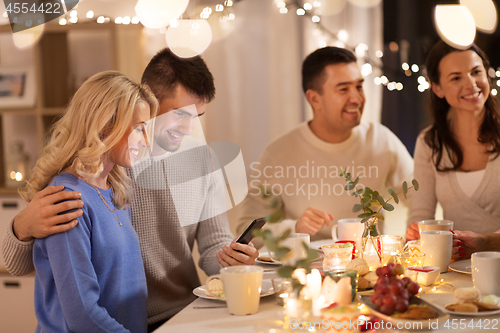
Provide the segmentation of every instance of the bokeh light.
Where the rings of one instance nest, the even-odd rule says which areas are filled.
[[[381,2],[381,0],[349,0],[351,3],[359,7],[365,7],[367,8],[374,7],[380,4]],[[333,0],[332,2],[334,2]]]
[[[178,20],[179,25],[176,27],[171,26],[167,29],[166,36],[167,45],[172,51],[176,55],[183,58],[189,58],[198,55],[207,49],[212,40],[212,32],[209,23],[205,20]]]
[[[466,7],[459,5],[437,5],[435,11],[435,19],[438,33],[445,42],[454,47],[460,49],[465,49],[474,42],[476,32],[475,21],[470,11]]]
[[[475,24],[478,30],[487,33],[491,33],[495,30],[497,23],[497,13],[496,8],[492,0],[460,0],[460,4],[467,7],[471,13],[474,18]]]
[[[337,0],[333,1],[329,0],[330,1],[321,1],[321,7],[320,5],[322,15],[325,16],[329,16],[338,14],[343,11],[346,5],[347,1],[348,0]]]
[[[172,19],[179,18],[185,10],[190,0],[178,0],[174,1],[156,0],[139,0],[135,7],[135,11],[141,23],[146,27],[152,29],[158,29],[167,26]]]

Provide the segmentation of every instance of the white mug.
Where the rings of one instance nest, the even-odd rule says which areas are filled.
[[[210,276],[206,282],[206,286],[211,279],[220,279],[223,284],[226,301],[229,312],[234,315],[245,315],[258,313],[263,273],[263,268],[258,266],[240,265],[236,266],[225,267],[220,270],[220,274],[216,275]]]
[[[423,253],[425,253],[425,266],[436,266],[440,267],[440,272],[443,273],[447,272],[451,260],[453,243],[453,237],[451,231],[433,230],[421,231],[421,249]]]
[[[489,294],[500,295],[500,252],[486,251],[488,252],[479,252],[473,253],[471,257],[472,267],[472,276],[474,287],[480,291],[483,297],[489,295]]]
[[[361,246],[361,239],[363,234],[364,228],[364,224],[359,222],[363,219],[359,218],[348,218],[346,219],[339,219],[336,226],[335,224],[332,228],[332,237],[333,241],[346,240],[356,241],[356,249],[360,252]]]
[[[307,252],[303,245],[304,242],[310,248],[310,235],[305,233],[291,233],[288,238],[287,238],[280,243],[280,246],[290,248],[290,254],[285,255],[284,259],[281,259],[281,263],[284,265],[295,265],[296,262],[303,259],[306,259],[308,256]],[[275,261],[280,261],[276,258],[274,253],[269,252],[271,259]]]
[[[417,222],[420,236],[422,232],[422,231],[433,230],[439,230],[446,231],[453,230],[454,222],[449,220],[423,220]]]

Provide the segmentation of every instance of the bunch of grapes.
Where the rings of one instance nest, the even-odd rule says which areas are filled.
[[[405,313],[409,306],[409,300],[412,295],[416,295],[420,288],[419,284],[414,282],[410,278],[406,277],[401,279],[396,276],[404,273],[404,269],[403,265],[390,263],[386,266],[377,268],[376,273],[378,277],[377,283],[374,286],[375,293],[371,298],[372,303],[376,305],[381,313],[389,316],[396,312]]]

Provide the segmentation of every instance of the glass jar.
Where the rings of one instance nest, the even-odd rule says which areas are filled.
[[[364,231],[362,236],[362,240],[361,257],[365,259],[368,265],[371,269],[382,266],[383,254],[383,245],[382,236],[378,229],[378,219],[373,217],[364,222],[365,226]]]
[[[30,162],[30,158],[28,154],[24,151],[23,146],[23,142],[17,140],[11,142],[10,145],[8,154],[6,156],[5,168],[6,176],[6,186],[10,187],[15,188],[19,187],[25,183],[28,178],[29,180],[30,168],[29,164]]]

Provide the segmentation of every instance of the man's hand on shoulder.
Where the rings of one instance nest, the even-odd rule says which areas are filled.
[[[224,267],[239,265],[252,265],[255,263],[255,259],[259,256],[259,253],[251,241],[248,245],[244,244],[233,242],[228,246],[224,246],[222,250],[217,253],[217,259],[220,264]],[[242,252],[237,252],[236,250],[240,251]]]
[[[297,222],[295,228],[295,232],[300,233],[306,233],[310,235],[314,235],[325,225],[330,226],[331,222],[334,218],[334,216],[319,209],[312,207],[308,207]]]
[[[36,194],[26,208],[14,218],[13,227],[13,231],[17,238],[22,241],[28,241],[34,238],[43,238],[53,234],[63,232],[69,230],[77,225],[77,218],[82,216],[83,210],[79,208],[83,207],[83,200],[78,200],[81,196],[80,192],[70,191],[64,191],[64,185],[58,186],[49,186]],[[60,215],[57,214],[74,209],[75,211]]]

